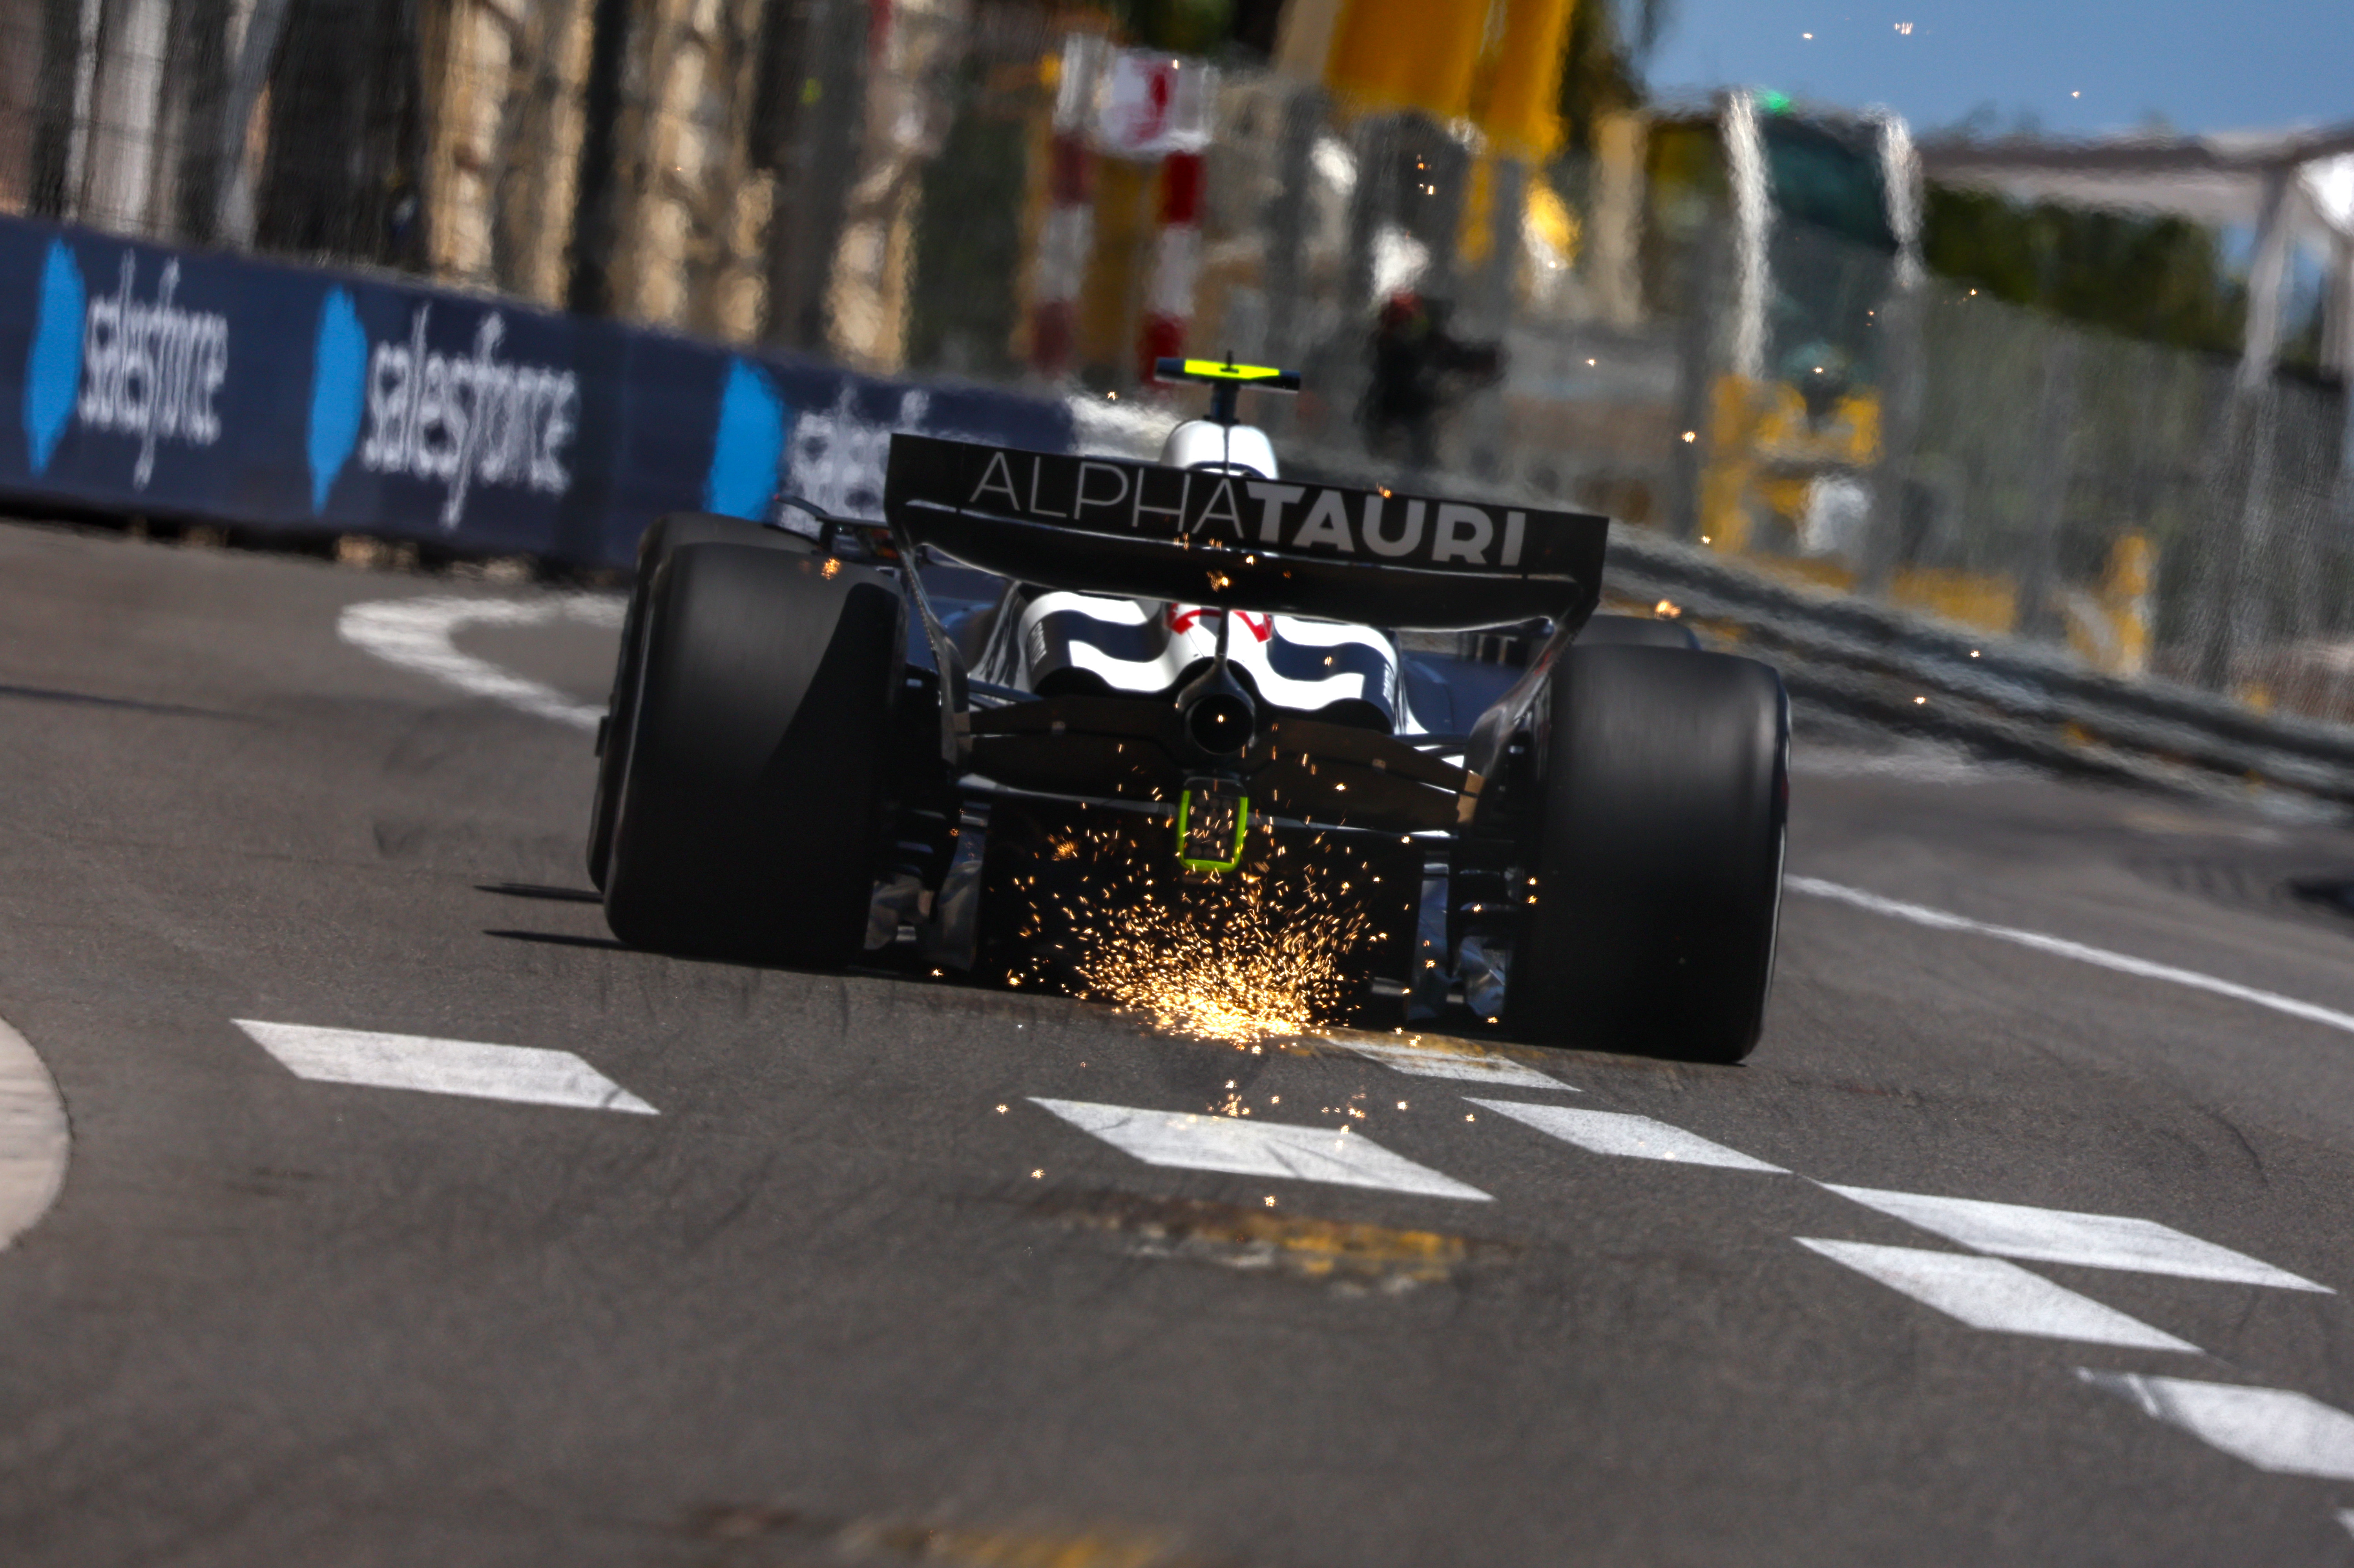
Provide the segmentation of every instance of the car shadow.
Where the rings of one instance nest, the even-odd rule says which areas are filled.
[[[487,928],[482,933],[487,937],[538,944],[619,951],[640,951],[614,938],[608,937],[596,937],[499,928]]]
[[[593,890],[532,884],[509,882],[476,885],[474,890],[504,896],[600,905],[603,895]]]
[[[136,712],[168,716],[192,717],[239,722],[255,722],[250,715],[198,707],[41,687],[0,683],[0,698]]]

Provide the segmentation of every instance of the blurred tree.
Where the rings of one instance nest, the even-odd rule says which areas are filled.
[[[764,341],[806,349],[821,349],[827,343],[826,288],[841,236],[864,121],[864,79],[875,11],[864,0],[772,0],[763,7],[763,36],[758,44],[751,163],[775,180],[774,213],[766,236]]]
[[[256,239],[260,248],[299,255],[373,263],[413,270],[422,268],[426,253],[419,196],[424,130],[418,11],[412,0],[292,0],[270,80],[267,152],[259,193]]]
[[[1143,46],[1192,55],[1214,55],[1233,34],[1236,19],[1235,0],[1118,0],[1112,9],[1125,34]]]
[[[2014,203],[1997,195],[1931,185],[1924,207],[1923,254],[1929,270],[2009,302],[2039,308],[2117,334],[2177,347],[2235,355],[2239,350],[2246,307],[2245,283],[2227,265],[2217,233],[2187,220]]]
[[[1002,376],[1016,370],[1010,349],[1021,303],[1010,281],[1021,276],[1023,211],[1026,169],[1025,93],[991,91],[990,78],[1002,64],[981,56],[966,61],[957,86],[958,109],[940,152],[925,168],[917,220],[907,355],[910,365],[965,376]]]
[[[1641,72],[1651,50],[1671,19],[1674,0],[1579,0],[1571,17],[1561,83],[1560,108],[1566,153],[1589,156],[1593,151],[1596,122],[1604,115],[1640,107],[1649,98]]]
[[[29,174],[29,208],[37,216],[63,218],[72,210],[74,194],[70,188],[70,163],[75,121],[78,64],[80,48],[81,7],[77,0],[42,0],[41,54]]]
[[[220,154],[232,63],[230,52],[232,0],[175,0],[171,30],[178,45],[176,66],[167,79],[165,90],[184,127],[172,215],[176,234],[203,244],[213,240],[219,196]]]
[[[1263,59],[1272,56],[1276,48],[1284,0],[1235,0],[1231,36],[1236,45]]]

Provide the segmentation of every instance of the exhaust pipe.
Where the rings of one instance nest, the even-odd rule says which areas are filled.
[[[1240,755],[1250,744],[1256,734],[1256,709],[1249,694],[1222,661],[1187,685],[1178,695],[1177,703],[1185,734],[1207,756],[1222,758]]]

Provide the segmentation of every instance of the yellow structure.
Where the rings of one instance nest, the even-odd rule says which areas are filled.
[[[1331,36],[1322,75],[1325,84],[1345,101],[1365,109],[1418,111],[1444,122],[1469,122],[1485,134],[1491,154],[1535,161],[1553,152],[1561,139],[1557,108],[1567,30],[1577,0],[1341,0],[1336,7],[1309,6],[1320,22],[1330,16]]]
[[[1576,0],[1494,0],[1503,16],[1482,64],[1481,91],[1473,104],[1472,120],[1488,137],[1491,153],[1535,162],[1550,154],[1560,143],[1562,133],[1557,110],[1568,29]]]
[[[1821,419],[1811,418],[1796,387],[1726,375],[1714,386],[1711,428],[1712,456],[1702,480],[1701,511],[1702,540],[1716,551],[1743,555],[1747,565],[1777,577],[1840,592],[1853,591],[1858,573],[1848,560],[1788,555],[1815,481],[1838,474],[1860,478],[1880,456],[1880,407],[1876,392],[1856,391],[1838,400]],[[2148,672],[2158,551],[2147,534],[2129,530],[2116,537],[2097,589],[2067,591],[2057,599],[2070,647],[2088,663],[2108,673],[2134,676]],[[2016,630],[2021,611],[2018,581],[2007,575],[1908,566],[1895,570],[1886,588],[1889,600],[1962,626],[2001,634]],[[1761,538],[1760,528],[1781,532],[1783,539]]]
[[[2069,593],[2062,602],[2070,648],[2095,668],[2113,674],[2137,676],[2147,673],[2152,632],[2151,620],[2157,563],[2156,546],[2145,533],[2130,530],[2118,536],[2111,548],[2101,585],[2095,591]]]
[[[1468,118],[1487,32],[1490,0],[1346,0],[1336,18],[1323,79],[1335,93],[1363,108],[1420,111],[1446,122]]]
[[[1893,602],[1974,630],[2006,635],[2015,630],[2019,620],[2018,583],[2007,575],[1967,572],[1953,568],[1910,567],[1896,568],[1889,583],[1888,597]]]
[[[1777,526],[1796,537],[1811,483],[1827,475],[1862,472],[1878,460],[1881,436],[1879,397],[1870,390],[1851,392],[1837,399],[1823,418],[1813,418],[1798,388],[1785,382],[1759,382],[1735,375],[1721,376],[1712,391],[1711,461],[1702,482],[1701,530],[1717,550],[1738,553],[1751,550],[1758,524]]]
[[[1710,462],[1702,479],[1701,509],[1702,540],[1716,551],[1744,555],[1747,566],[1776,577],[1842,593],[1854,591],[1859,575],[1855,564],[1840,556],[1794,555],[1813,486],[1821,480],[1843,478],[1860,482],[1881,455],[1881,408],[1877,392],[1855,390],[1835,400],[1819,419],[1811,415],[1798,388],[1786,381],[1760,382],[1728,374],[1713,387]],[[1975,630],[2000,633],[2012,631],[2019,619],[2018,585],[2009,577],[1938,567],[1906,567],[1895,569],[1886,588],[1889,600]]]

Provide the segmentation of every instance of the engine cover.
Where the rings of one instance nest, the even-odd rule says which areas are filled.
[[[1185,680],[1214,659],[1221,615],[1234,616],[1226,653],[1231,670],[1270,708],[1390,733],[1418,731],[1403,700],[1397,645],[1389,635],[1371,629],[1305,617],[1027,587],[1012,589],[973,673],[981,680],[1041,694],[1112,694],[1172,697]]]

